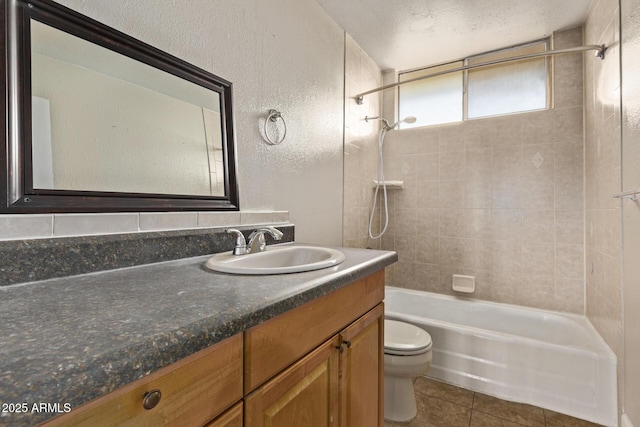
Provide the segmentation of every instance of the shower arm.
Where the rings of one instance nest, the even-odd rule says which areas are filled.
[[[454,72],[458,72],[478,68],[495,65],[507,62],[550,56],[588,51],[592,50],[596,51],[595,55],[603,60],[605,57],[605,52],[607,48],[604,44],[602,45],[589,45],[565,49],[555,50],[528,54],[494,60],[476,64],[463,66],[429,74],[411,79],[386,85],[355,95],[356,104],[361,105],[364,101],[364,96],[381,91],[397,87],[404,84],[410,83],[428,78],[435,77]]]
[[[391,128],[389,124],[388,120],[381,116],[373,116],[375,117],[366,116],[365,119],[366,122],[369,122],[371,120],[378,120],[382,121],[385,129],[389,129]]]

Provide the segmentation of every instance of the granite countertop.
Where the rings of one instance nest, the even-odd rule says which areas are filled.
[[[395,252],[341,248],[347,258],[341,265],[321,270],[294,274],[263,276],[229,275],[209,272],[202,266],[210,255],[16,285],[0,287],[0,404],[0,426],[31,426],[57,414],[31,411],[33,403],[50,403],[69,404],[73,408],[275,316],[381,269],[398,260]],[[16,413],[4,404],[28,404],[28,413]]]

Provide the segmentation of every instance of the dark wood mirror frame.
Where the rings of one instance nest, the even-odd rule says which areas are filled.
[[[1,47],[5,65],[0,70],[3,98],[2,108],[6,111],[1,116],[5,132],[1,142],[0,163],[6,165],[0,176],[0,189],[3,201],[0,205],[0,213],[39,213],[108,212],[201,210],[206,211],[238,211],[239,207],[235,138],[232,111],[232,83],[83,15],[48,0],[0,0],[0,21],[3,26]],[[36,20],[214,91],[220,95],[221,108],[223,153],[225,170],[224,196],[201,196],[34,189],[31,156],[31,98],[30,25],[31,18]]]

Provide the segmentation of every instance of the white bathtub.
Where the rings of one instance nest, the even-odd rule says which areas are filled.
[[[617,426],[617,414],[616,357],[586,318],[581,316],[515,306],[390,287],[386,287],[385,318],[405,321],[421,327],[428,331],[433,341],[433,362],[428,376],[469,389],[509,400],[530,404],[612,427]]]

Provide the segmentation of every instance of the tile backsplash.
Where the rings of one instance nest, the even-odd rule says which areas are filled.
[[[4,286],[122,268],[230,251],[235,246],[235,236],[226,233],[223,227],[154,231],[47,238],[0,241],[0,257],[3,261],[0,265],[0,289]],[[291,242],[295,240],[295,228],[291,223],[274,224],[283,234],[282,238],[276,242],[269,235],[265,236],[267,244]],[[239,226],[246,238],[256,226]]]
[[[20,215],[0,215],[0,241],[5,240],[35,239],[42,238],[128,233],[155,231],[236,226],[236,225],[269,224],[283,224],[289,222],[289,213],[285,211],[241,211],[237,212],[179,212],[123,213],[66,214]]]

